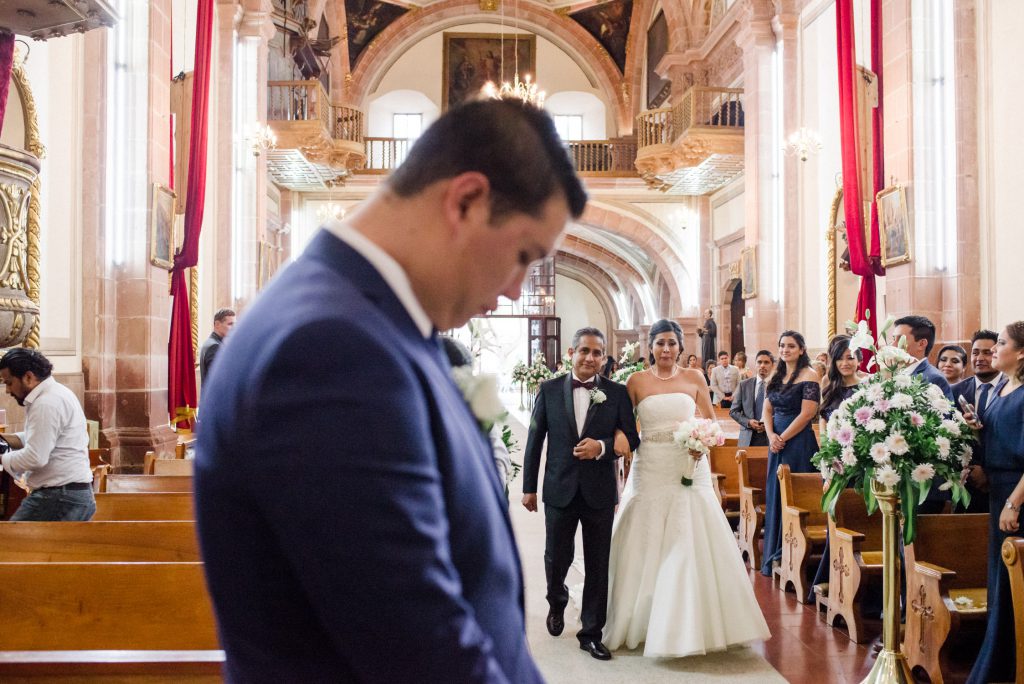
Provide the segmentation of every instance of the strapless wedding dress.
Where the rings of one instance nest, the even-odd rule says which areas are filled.
[[[678,657],[727,649],[731,645],[770,638],[770,633],[756,600],[733,533],[714,492],[707,458],[698,460],[691,487],[681,485],[682,456],[670,437],[680,422],[695,417],[695,401],[686,393],[673,393],[648,396],[637,405],[642,437],[615,517],[610,555],[608,620],[603,635],[604,644],[613,651],[623,645],[632,649],[645,642],[645,657]]]

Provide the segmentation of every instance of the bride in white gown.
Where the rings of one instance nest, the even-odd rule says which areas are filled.
[[[681,421],[692,419],[697,408],[702,416],[714,417],[708,386],[699,370],[680,368],[675,364],[682,349],[680,328],[674,321],[662,320],[652,326],[650,345],[655,363],[648,371],[632,374],[626,386],[637,410],[641,431],[640,443],[615,517],[610,555],[608,619],[602,640],[611,651],[624,645],[632,650],[644,641],[645,657],[679,657],[726,649],[731,645],[770,638],[770,632],[757,603],[734,536],[713,489],[707,458],[698,459],[691,487],[680,484],[684,463],[671,435]]]

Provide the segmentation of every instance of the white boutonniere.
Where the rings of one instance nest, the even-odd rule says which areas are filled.
[[[600,404],[606,401],[607,397],[605,393],[600,389],[596,388],[591,390],[589,394],[590,398],[591,404],[594,405]]]
[[[484,431],[488,433],[495,423],[505,417],[507,413],[500,399],[497,375],[489,374],[474,374],[471,368],[464,366],[452,369],[452,376],[470,409]]]

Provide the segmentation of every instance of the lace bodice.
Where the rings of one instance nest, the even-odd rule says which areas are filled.
[[[651,395],[642,399],[637,408],[641,431],[643,439],[649,439],[660,433],[669,432],[676,430],[680,422],[694,418],[696,406],[694,400],[689,394],[678,392]]]

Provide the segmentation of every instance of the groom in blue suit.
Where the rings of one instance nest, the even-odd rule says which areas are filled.
[[[489,100],[451,109],[418,139],[405,162],[349,220],[327,224],[303,252],[244,313],[205,386],[195,477],[197,526],[230,682],[542,682],[525,640],[522,575],[505,500],[485,434],[453,382],[435,331],[457,327],[496,306],[499,294],[516,299],[530,264],[551,252],[569,217],[581,215],[587,198],[548,115],[522,102]]]

